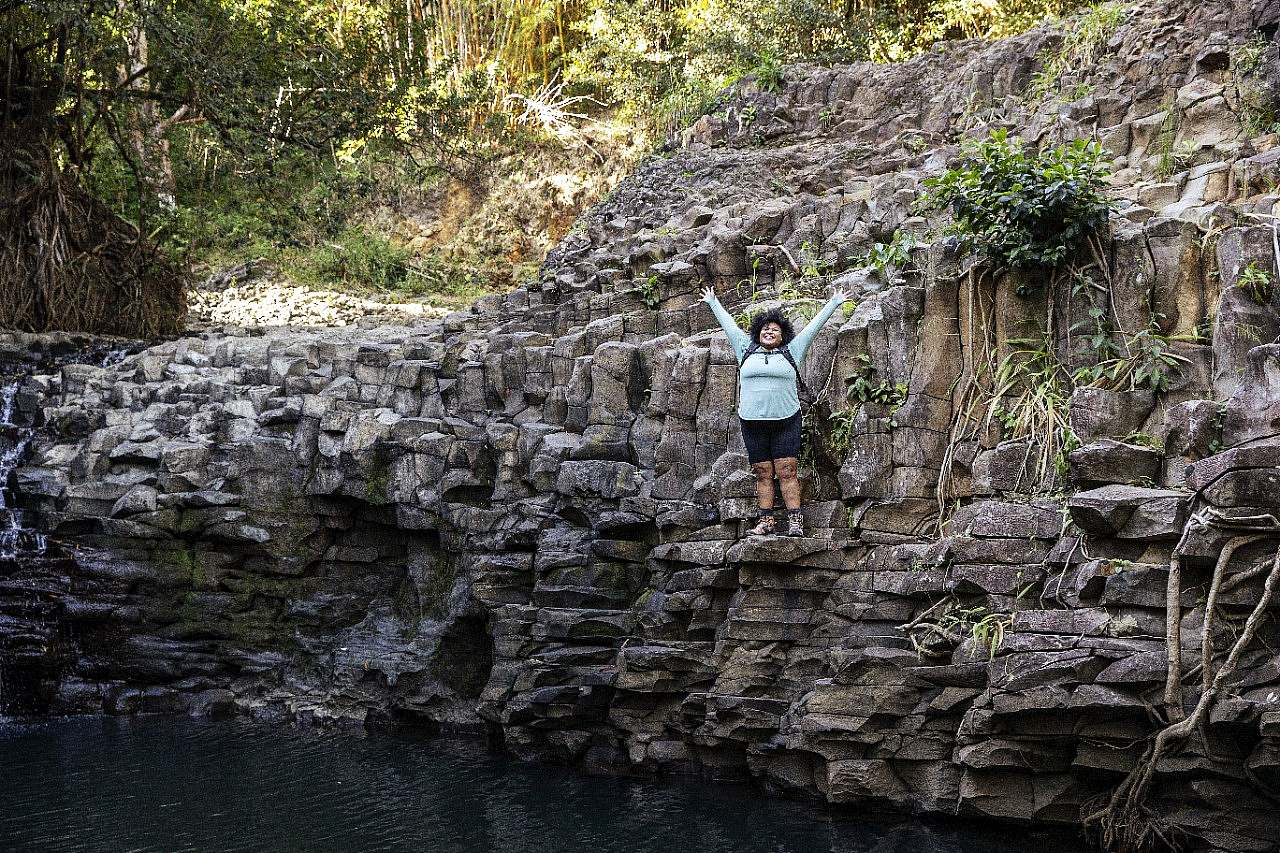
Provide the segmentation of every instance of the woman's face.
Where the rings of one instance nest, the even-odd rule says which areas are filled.
[[[779,324],[772,322],[768,322],[762,327],[759,334],[759,343],[767,348],[776,348],[782,344],[782,330]]]

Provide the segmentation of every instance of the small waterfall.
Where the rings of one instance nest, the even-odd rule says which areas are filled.
[[[0,562],[15,561],[22,556],[43,554],[45,543],[43,535],[28,526],[25,513],[16,506],[10,481],[15,469],[24,457],[32,439],[33,428],[15,423],[15,407],[18,391],[23,381],[22,377],[0,377],[0,382],[4,383],[0,390]]]
[[[19,505],[14,471],[22,465],[40,427],[40,401],[48,386],[32,379],[37,372],[55,372],[61,364],[77,362],[105,365],[117,363],[137,348],[125,349],[87,346],[81,345],[17,353],[0,347],[0,715],[45,711],[64,665],[73,653],[73,643],[62,618],[63,601],[71,588],[72,560],[50,544],[45,534],[37,528],[33,514]]]
[[[46,537],[31,525],[28,512],[18,507],[14,490],[14,472],[27,453],[35,432],[34,413],[18,403],[27,377],[23,375],[0,376],[0,713],[35,710],[43,678],[56,657],[59,598],[70,582],[64,572],[49,572]]]

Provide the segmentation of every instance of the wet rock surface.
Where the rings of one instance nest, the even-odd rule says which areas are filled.
[[[77,565],[61,547],[51,546],[34,513],[18,504],[14,473],[25,460],[40,421],[40,405],[49,389],[47,373],[64,363],[89,361],[104,365],[115,363],[144,346],[139,342],[95,340],[73,335],[17,336],[0,341],[0,712],[27,712],[45,709],[62,670],[75,651],[61,619],[70,603],[66,597]]]
[[[1257,27],[1250,4],[1137,3],[1086,80],[1095,92],[1069,103],[1023,101],[1038,52],[1060,37],[1047,28],[996,44],[954,44],[897,67],[790,68],[778,94],[741,85],[725,113],[704,117],[590,214],[551,255],[537,283],[432,322],[395,327],[209,333],[155,346],[108,368],[74,364],[40,378],[43,428],[13,482],[49,537],[75,559],[54,620],[70,651],[42,676],[47,710],[225,712],[360,721],[409,719],[490,729],[513,754],[601,771],[751,776],[777,793],[884,808],[1069,824],[1134,766],[1163,712],[1170,565],[1181,568],[1174,596],[1187,673],[1199,663],[1206,588],[1224,544],[1280,513],[1275,495],[1280,376],[1270,338],[1242,343],[1226,320],[1242,304],[1228,269],[1272,263],[1270,231],[1247,216],[1276,202],[1260,185],[1203,179],[1261,154],[1240,128],[1230,68],[1210,59]],[[1120,210],[1100,251],[1098,288],[1042,287],[1020,298],[1021,280],[968,270],[945,238],[914,250],[912,266],[888,282],[854,259],[901,228],[924,237],[930,224],[910,214],[922,178],[941,170],[959,138],[998,123],[1044,142],[1097,134],[1117,159]],[[825,392],[805,471],[806,537],[742,537],[755,495],[734,415],[736,360],[696,295],[708,283],[741,312],[753,285],[770,293],[795,259],[817,254],[831,278],[861,282],[856,311],[830,324],[810,350],[807,384]],[[1193,849],[1272,850],[1280,827],[1264,790],[1280,781],[1278,632],[1268,617],[1199,739],[1163,763],[1153,801]],[[1063,409],[1078,442],[1047,467],[1038,436],[1005,436],[990,418],[974,417],[963,383],[987,345],[999,359],[1035,320],[1057,316],[1050,344],[1066,371],[1097,360],[1069,330],[1088,317],[1098,291],[1108,294],[1118,328],[1179,336],[1183,367],[1160,388],[1077,387]],[[1221,657],[1257,600],[1276,541],[1261,533],[1234,545],[1212,632]],[[1215,169],[1156,176],[1164,112],[1183,104],[1175,135]],[[846,402],[845,381],[869,363],[902,397],[896,404]],[[838,442],[822,421],[834,409],[849,425]],[[1199,696],[1199,676],[1188,675],[1180,700],[1189,709]],[[1247,308],[1274,313],[1274,294]]]

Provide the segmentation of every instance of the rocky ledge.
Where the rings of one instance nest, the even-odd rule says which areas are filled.
[[[538,283],[416,327],[208,334],[158,345],[109,367],[74,365],[26,379],[24,396],[43,428],[15,485],[68,562],[56,613],[60,631],[30,688],[49,711],[223,711],[324,720],[416,720],[489,729],[514,754],[612,772],[748,775],[775,792],[870,807],[1092,826],[1110,847],[1126,803],[1190,850],[1273,851],[1280,824],[1272,802],[1280,777],[1280,633],[1273,619],[1280,469],[1280,294],[1257,286],[1257,270],[1277,277],[1272,219],[1276,138],[1248,132],[1237,51],[1260,36],[1271,68],[1280,6],[1162,1],[1130,4],[1101,61],[1067,82],[1074,100],[1027,98],[1033,74],[1063,36],[1047,28],[996,44],[958,43],[897,67],[789,68],[776,94],[739,85],[725,112],[705,118],[627,181],[551,254]],[[982,273],[910,211],[921,179],[945,167],[961,137],[1007,125],[1032,141],[1099,138],[1118,162],[1111,233],[1073,266],[1078,287]],[[734,415],[735,359],[696,296],[709,283],[738,311],[754,296],[790,298],[786,272],[798,257],[859,292],[857,309],[825,330],[808,359],[809,385],[825,390],[805,465],[807,538],[742,538],[753,495]],[[1118,346],[1144,331],[1177,356],[1158,382],[1073,382],[1054,403],[1058,424],[1019,435],[1015,424],[974,408],[985,365],[1006,360],[1037,327],[1065,372],[1099,363],[1078,323],[1106,316]],[[900,231],[919,238],[910,263],[887,282],[858,258]],[[887,393],[851,399],[847,380],[861,378]],[[15,596],[26,570],[19,560],[0,596]],[[1181,738],[1152,736],[1185,715]]]

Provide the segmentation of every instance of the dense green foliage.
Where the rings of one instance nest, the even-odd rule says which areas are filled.
[[[533,126],[585,104],[578,97],[618,106],[647,132],[661,133],[703,110],[724,85],[753,70],[766,85],[778,82],[782,63],[800,61],[827,63],[866,59],[889,62],[903,59],[945,38],[996,37],[1018,32],[1042,20],[1072,11],[1082,0],[676,0],[439,0],[410,2],[434,21],[425,48],[438,61],[448,56],[453,78],[480,75],[490,90],[489,105],[516,113],[531,99],[543,108],[524,119]]]
[[[203,175],[177,170],[178,206],[160,219],[166,246],[212,268],[234,265],[247,258],[266,258],[280,268],[289,278],[315,285],[339,286],[348,290],[406,290],[411,253],[360,222],[361,209],[371,198],[384,197],[413,182],[415,176],[369,157],[338,161],[303,150],[281,155],[271,168],[243,175],[233,171]]]
[[[667,133],[711,106],[717,92],[743,74],[753,73],[763,89],[775,88],[781,80],[783,63],[802,61],[826,64],[859,60],[901,61],[946,38],[995,37],[1017,32],[1049,17],[1064,14],[1080,5],[1080,0],[752,0],[746,3],[721,0],[525,0],[531,11],[554,4],[558,14],[576,15],[565,37],[552,45],[563,53],[550,61],[551,71],[572,84],[592,85],[596,97],[619,106],[649,133]]]
[[[0,20],[7,45],[7,105],[3,134],[13,158],[3,166],[8,173],[33,173],[32,163],[86,188],[174,256],[213,261],[262,256],[281,262],[295,278],[372,287],[396,286],[405,280],[404,250],[360,229],[354,220],[369,200],[394,188],[387,175],[404,180],[406,167],[373,169],[390,152],[400,164],[419,163],[426,171],[472,162],[504,135],[484,122],[488,85],[477,75],[455,75],[421,48],[435,24],[410,6],[385,0],[199,0],[188,2],[73,0],[24,0]]]
[[[193,172],[253,174],[297,150],[339,154],[372,138],[428,140],[445,144],[460,131],[451,121],[460,110],[459,92],[451,91],[418,52],[407,47],[424,24],[396,18],[394,3],[355,4],[322,0],[196,0],[189,2],[70,0],[24,0],[3,19],[8,46],[10,125],[43,130],[40,141],[54,147],[65,165],[109,183],[121,167],[138,187],[160,196],[174,190],[174,156]],[[141,219],[151,199],[145,193],[133,199]]]
[[[927,209],[949,209],[954,219],[950,231],[960,237],[965,247],[980,254],[997,269],[1051,268],[1063,262],[1069,251],[1106,224],[1111,206],[1104,192],[1110,169],[1099,146],[1079,139],[1072,144],[1038,152],[1028,152],[1017,137],[1009,137],[1004,130],[996,130],[986,139],[970,144],[960,165],[925,181],[929,191],[922,205]]]
[[[868,57],[869,49],[866,20],[827,0],[761,0],[751,3],[710,0],[676,3],[659,0],[592,0],[590,13],[575,27],[583,39],[566,57],[566,75],[570,81],[590,85],[599,98],[621,105],[625,113],[652,133],[666,133],[706,110],[723,87],[745,73],[755,72],[763,88],[775,89],[781,81],[783,63],[796,61],[845,62]]]
[[[945,37],[1004,35],[1077,6],[1071,0],[562,0],[17,0],[0,19],[6,50],[6,104],[2,138],[24,152],[4,168],[33,160],[82,187],[175,256],[212,262],[262,255],[282,262],[292,276],[310,280],[469,294],[484,285],[469,271],[406,260],[404,251],[362,225],[362,215],[391,189],[479,171],[493,157],[523,145],[562,145],[607,109],[653,141],[709,109],[723,86],[750,72],[765,90],[784,84],[784,63],[901,59]]]

